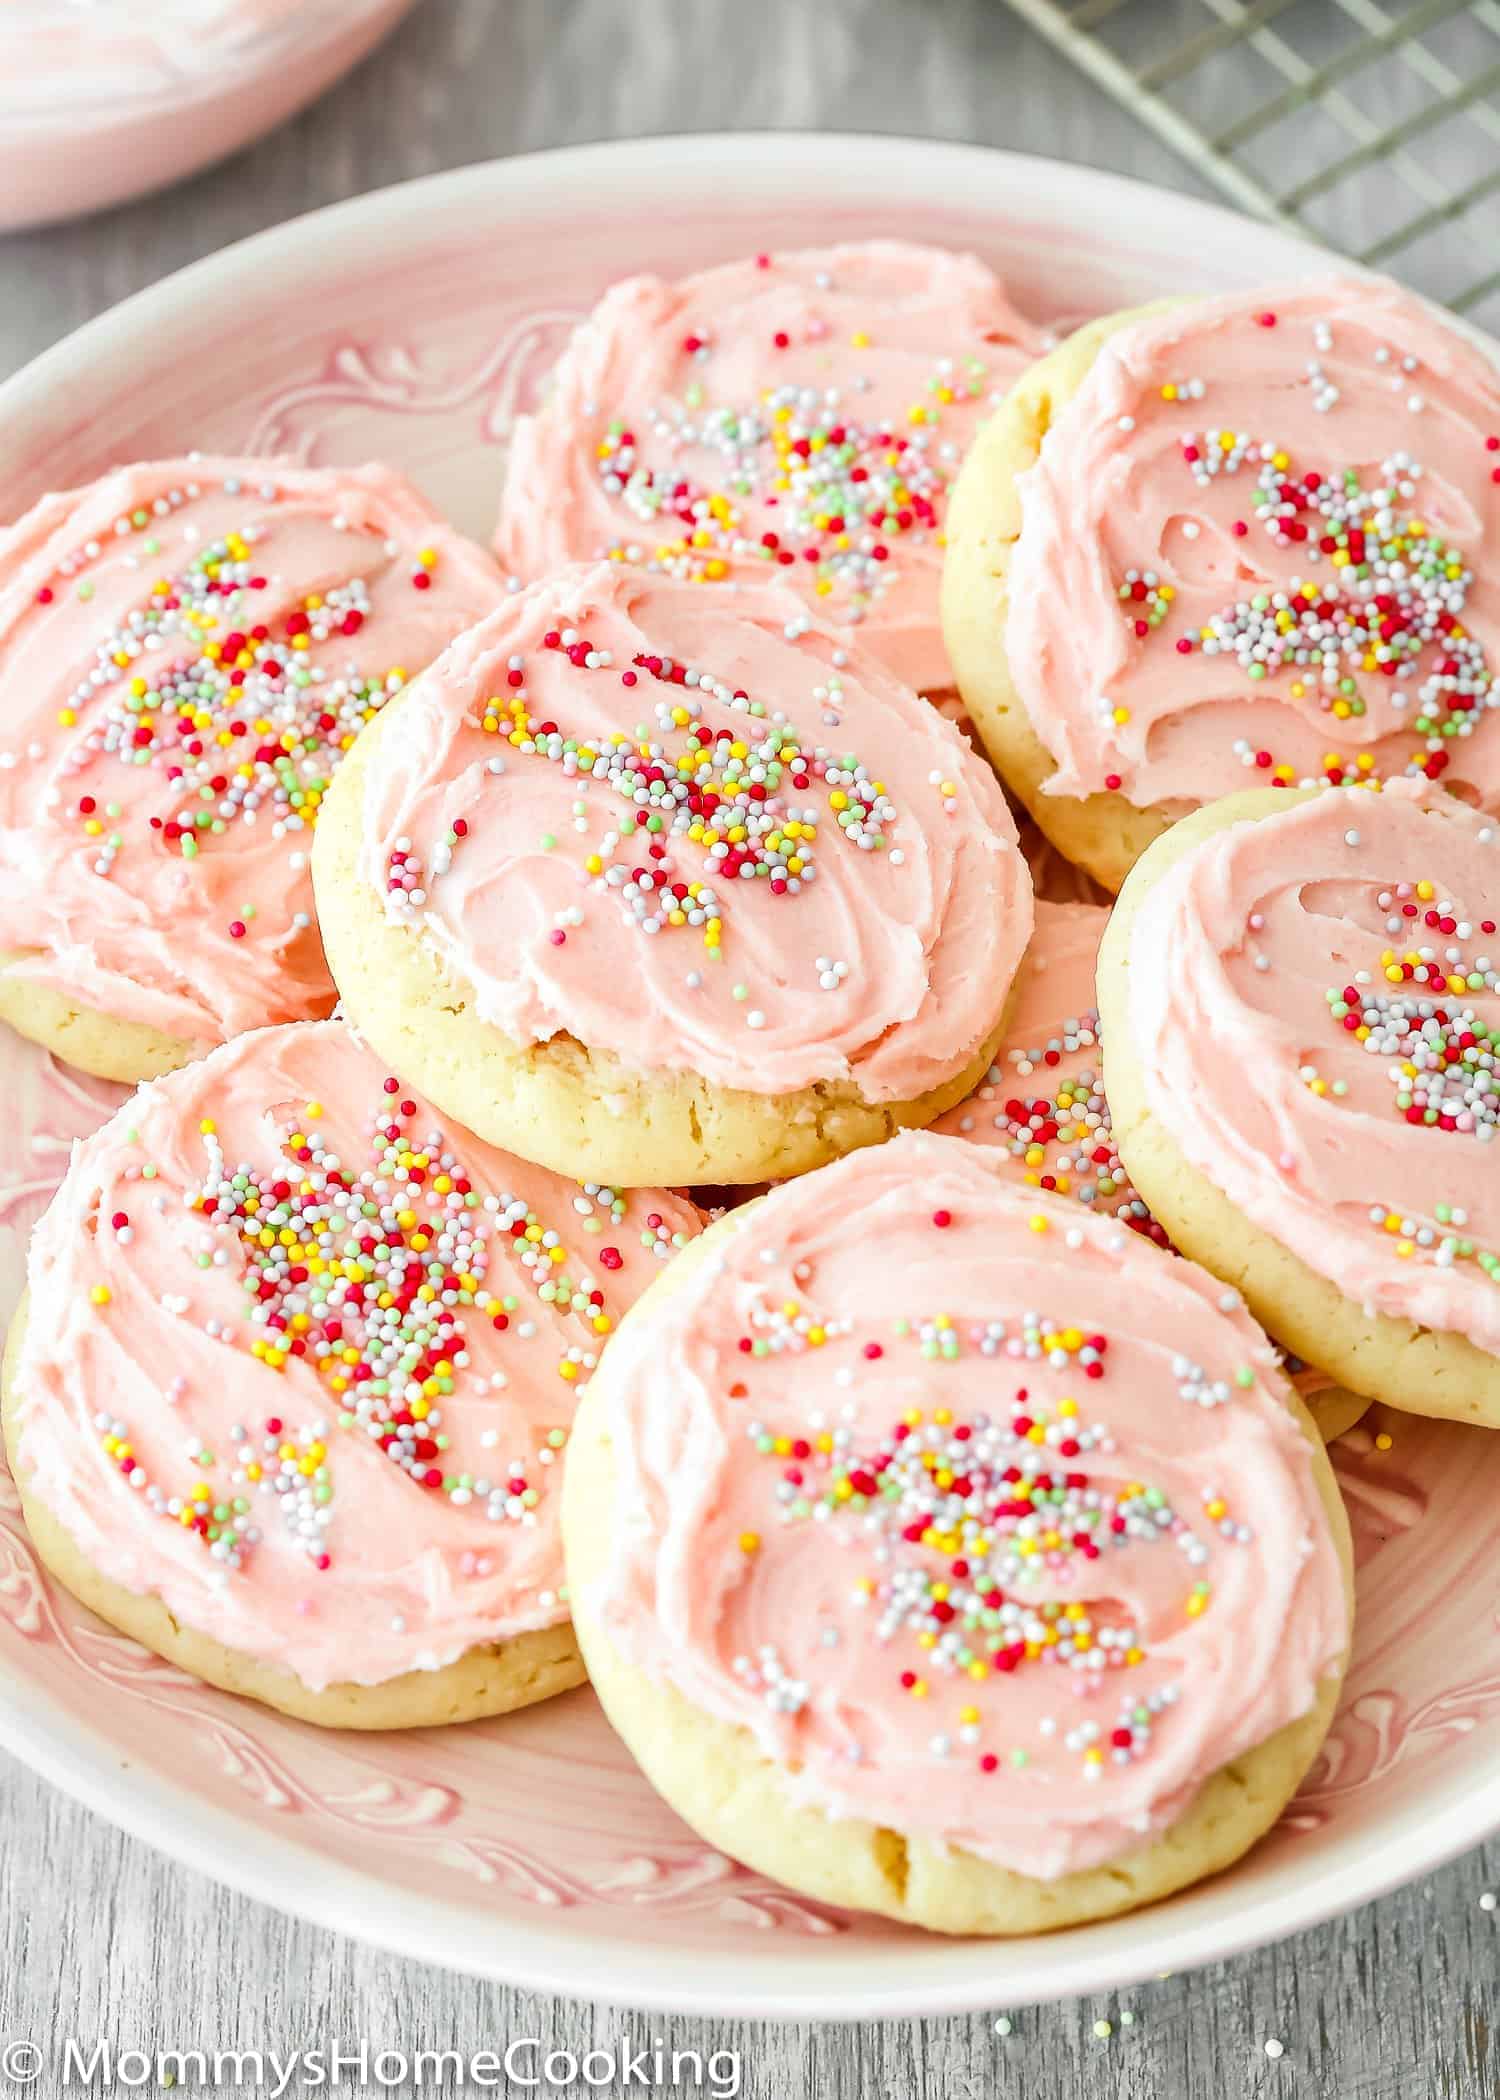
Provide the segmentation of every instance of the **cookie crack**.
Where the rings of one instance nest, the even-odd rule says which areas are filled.
[[[895,1900],[900,1904],[905,1904],[910,1874],[910,1858],[907,1840],[899,1833],[886,1828],[878,1828],[874,1833],[873,1854],[876,1867]]]

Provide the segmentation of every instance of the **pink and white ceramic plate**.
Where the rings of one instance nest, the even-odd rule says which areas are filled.
[[[833,2018],[958,2011],[1102,1989],[1221,1957],[1313,1923],[1424,1871],[1500,1826],[1500,1504],[1488,1481],[1497,1446],[1481,1430],[1376,1415],[1337,1450],[1359,1544],[1359,1635],[1342,1708],[1320,1765],[1274,1835],[1229,1875],[1125,1919],[1021,1943],[949,1942],[813,1905],[735,1866],[699,1842],[649,1791],[586,1690],[503,1721],[389,1738],[325,1734],[203,1687],[104,1627],[47,1580],[30,1549],[10,1482],[0,1471],[0,1740],[98,1810],[184,1860],[263,1899],[416,1957],[543,1990],[702,2013]],[[99,319],[0,389],[0,484],[6,513],[130,456],[263,449],[326,464],[381,456],[407,471],[468,530],[488,532],[510,418],[532,395],[573,321],[615,275],[644,268],[674,273],[762,248],[886,234],[973,247],[997,264],[1021,302],[1043,317],[1072,318],[1174,289],[1218,289],[1311,273],[1320,258],[1286,236],[1192,201],[1078,168],[965,148],[848,136],[660,140],[539,155],[437,177],[324,212],[227,251]],[[80,1136],[119,1095],[0,1039],[0,1104],[9,1137],[0,1169],[0,1317],[19,1291],[25,1239]]]
[[[100,209],[167,184],[235,151],[310,103],[364,57],[408,10],[407,0],[221,0],[0,0],[0,230],[35,225]]]

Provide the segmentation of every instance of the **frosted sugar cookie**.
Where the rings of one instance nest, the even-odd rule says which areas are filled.
[[[714,1846],[815,1896],[951,1932],[1023,1933],[1128,1911],[1230,1864],[1273,1822],[1317,1751],[1332,1715],[1349,1636],[1348,1529],[1325,1453],[1243,1304],[1205,1273],[1076,1205],[1019,1190],[995,1151],[912,1133],[792,1183],[713,1226],[627,1316],[578,1415],[564,1489],[564,1535],[577,1634],[604,1708],[660,1792]]]
[[[931,1125],[936,1133],[963,1137],[996,1150],[1014,1179],[1027,1188],[1070,1196],[1100,1215],[1112,1217],[1164,1247],[1171,1243],[1132,1183],[1117,1152],[1101,1067],[1101,1030],[1095,1002],[1096,959],[1109,917],[1109,910],[1084,903],[1054,903],[1037,899],[1034,935],[1018,979],[1003,1043],[989,1072],[974,1093]],[[1326,1443],[1360,1420],[1369,1404],[1294,1357],[1285,1368]]]
[[[340,1022],[256,1031],[140,1091],[80,1146],[31,1247],[28,1295],[10,1333],[5,1366],[5,1440],[35,1545],[55,1576],[105,1619],[194,1674],[308,1720],[356,1729],[425,1725],[506,1711],[576,1685],[583,1674],[567,1619],[558,1524],[559,1464],[576,1405],[617,1316],[699,1224],[691,1204],[662,1193],[583,1188],[483,1146],[409,1092]]]
[[[447,528],[411,486],[386,468],[306,470],[275,461],[192,458],[125,467],[84,488],[47,497],[0,536],[0,1018],[89,1072],[126,1081],[157,1075],[248,1027],[329,1013],[334,996],[314,923],[308,848],[320,798],[352,737],[400,685],[503,594],[491,561]]]
[[[999,783],[952,727],[863,652],[849,651],[774,585],[707,589],[608,564],[565,572],[514,597],[457,643],[363,738],[337,780],[319,828],[315,865],[321,926],[342,999],[365,1036],[468,1127],[559,1170],[624,1183],[742,1183],[783,1177],[942,1112],[986,1070],[1031,921],[1031,885]]]
[[[972,447],[951,504],[943,606],[946,638],[961,692],[994,762],[1058,846],[1110,888],[1175,816],[1240,788],[1425,775],[1500,810],[1500,724],[1495,669],[1500,642],[1500,378],[1489,358],[1427,305],[1384,280],[1339,278],[1273,292],[1167,304],[1098,321],[1065,342],[1022,379]]]
[[[530,581],[571,560],[628,559],[670,576],[713,582],[773,575],[796,587],[824,623],[857,635],[903,682],[931,694],[952,686],[937,619],[943,524],[948,492],[979,419],[1042,349],[1041,333],[1015,311],[994,274],[974,256],[893,241],[765,254],[675,282],[636,276],[610,289],[561,358],[542,409],[516,426],[495,540],[502,564]]]
[[[1151,849],[1123,891],[1101,949],[1099,993],[1115,1139],[1128,1172],[1177,1245],[1237,1286],[1290,1346],[1352,1390],[1422,1414],[1500,1423],[1500,1068],[1500,825],[1428,784],[1399,781],[1376,793],[1351,789],[1236,795],[1193,815]]]

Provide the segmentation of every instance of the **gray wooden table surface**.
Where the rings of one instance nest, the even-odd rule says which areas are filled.
[[[1250,1958],[1108,1999],[1016,2012],[1006,2034],[989,2018],[814,2029],[621,2016],[590,2002],[591,1975],[579,1973],[576,2001],[552,2001],[473,1982],[366,1949],[228,1893],[121,1835],[0,1755],[0,2038],[111,2037],[118,2046],[284,2050],[366,2035],[374,2047],[479,2049],[524,2034],[576,2051],[664,2036],[672,2046],[739,2049],[747,2096],[956,2100],[993,2091],[1038,2100],[1104,2100],[1105,2095],[1476,2095],[1500,2092],[1500,2039],[1492,2049],[1499,1913],[1480,1899],[1500,1871],[1500,1843],[1346,1919]],[[957,137],[1099,163],[1183,188],[1202,184],[992,0],[421,0],[396,37],[317,108],[258,147],[170,194],[79,225],[0,240],[0,376],[116,300],[228,242],[310,208],[441,167],[551,144],[674,130],[831,126]],[[1360,239],[1379,200],[1367,186],[1344,199],[1343,241]],[[1185,0],[1143,0],[1160,17],[1203,13]],[[46,2099],[62,2085],[50,2071],[25,2089]]]

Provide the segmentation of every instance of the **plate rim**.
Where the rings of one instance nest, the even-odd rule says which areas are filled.
[[[79,1725],[38,1682],[9,1674],[8,1697],[0,1702],[0,1745],[93,1812],[187,1867],[276,1909],[402,1956],[521,1988],[633,2010],[721,2018],[827,2020],[953,2015],[1120,1989],[1162,1972],[1227,1960],[1338,1916],[1442,1864],[1500,1828],[1500,1769],[1433,1813],[1410,1803],[1393,1811],[1378,1848],[1351,1834],[1338,1856],[1297,1887],[1229,1907],[1206,1952],[1203,1920],[1189,1912],[1132,1947],[1114,1942],[1120,1921],[1022,1941],[922,1939],[910,1984],[892,1983],[866,1951],[859,1959],[871,1979],[825,1980],[819,1967],[782,1960],[773,1982],[746,1981],[746,1958],[717,1949],[680,1953],[587,1928],[562,1937],[543,1916],[517,1923],[496,1912],[490,1932],[475,1935],[472,1903],[396,1889],[380,1876],[325,1859],[310,1880],[305,1849],[281,1833],[177,1795],[158,1771],[133,1768],[100,1728]],[[887,179],[893,149],[968,195],[998,187],[1035,199],[1039,215],[1056,214],[1065,191],[1104,221],[1132,202],[1143,215],[1169,209],[1184,238],[1255,234],[1303,269],[1325,260],[1350,269],[1311,240],[1261,224],[1228,207],[1116,172],[1000,148],[866,131],[789,130],[665,135],[551,147],[440,171],[318,208],[237,241],[166,276],[70,332],[0,384],[0,432],[53,409],[111,357],[127,361],[155,336],[162,311],[183,312],[239,281],[268,255],[285,276],[314,268],[335,235],[340,268],[354,274],[375,249],[435,207],[449,217],[468,195],[508,192],[520,203],[562,203],[613,167],[753,176],[759,189],[804,185],[810,157],[836,165],[841,198],[860,169]],[[1017,1947],[1056,1948],[1056,1960],[1022,1972],[1009,1957]],[[237,1842],[224,1856],[226,1817]],[[1233,1871],[1203,1886],[1232,1887]],[[790,148],[780,166],[767,153]]]
[[[1116,1992],[1162,1976],[1227,1962],[1344,1915],[1451,1861],[1500,1828],[1500,1774],[1430,1818],[1408,1804],[1374,1856],[1352,1832],[1343,1844],[1356,1858],[1308,1883],[1313,1900],[1270,1924],[1259,1912],[1290,1901],[1274,1894],[1238,1908],[1235,1921],[1204,1951],[1202,1921],[1187,1913],[1133,1954],[1112,1946],[1113,1919],[1068,1932],[1007,1939],[920,1937],[890,1941],[893,1954],[915,1945],[934,1963],[951,1953],[954,1975],[893,1985],[881,1975],[862,1984],[744,1984],[739,1953],[649,1949],[642,1955],[629,1938],[589,1928],[562,1939],[545,1929],[545,1913],[517,1925],[495,1918],[507,1965],[495,1966],[496,1941],[476,1939],[471,1904],[392,1888],[381,1876],[326,1860],[309,1887],[304,1848],[278,1831],[258,1829],[249,1816],[232,1818],[241,1849],[225,1858],[220,1849],[226,1812],[181,1799],[157,1772],[134,1770],[132,1786],[121,1790],[120,1773],[133,1770],[97,1728],[82,1734],[67,1716],[47,1721],[53,1696],[23,1678],[8,1683],[9,1699],[0,1703],[0,1746],[88,1810],[191,1870],[290,1916],[401,1957],[515,1988],[632,2011],[717,2019],[833,2021],[962,2016]],[[1060,1959],[1051,1973],[1015,1973],[1006,1958],[1016,1947],[1059,1948]],[[1432,1840],[1415,1869],[1410,1864],[1409,1840],[1417,1823]],[[1232,1890],[1236,1868],[1193,1886]],[[691,1961],[689,1981],[667,1983],[662,1971]],[[1386,1862],[1372,1875],[1362,1863],[1367,1855]],[[1076,1952],[1084,1935],[1102,1944]],[[868,1951],[857,1964],[875,1968]]]
[[[242,238],[163,276],[68,332],[0,383],[0,421],[51,392],[57,383],[91,362],[95,347],[113,343],[126,350],[145,339],[153,317],[171,300],[208,298],[220,280],[235,279],[265,252],[312,261],[323,234],[365,234],[386,213],[404,217],[423,212],[435,198],[504,181],[524,193],[554,191],[598,165],[652,159],[698,165],[710,154],[737,173],[736,162],[765,178],[767,141],[845,160],[864,156],[880,173],[892,148],[959,173],[998,168],[1055,196],[1058,185],[1096,192],[1100,206],[1123,197],[1160,208],[1162,201],[1201,224],[1204,235],[1253,232],[1311,263],[1323,258],[1356,269],[1308,237],[1264,225],[1230,207],[1109,170],[1006,148],[869,131],[838,132],[811,128],[755,132],[675,133],[534,149],[407,179],[309,210]]]

